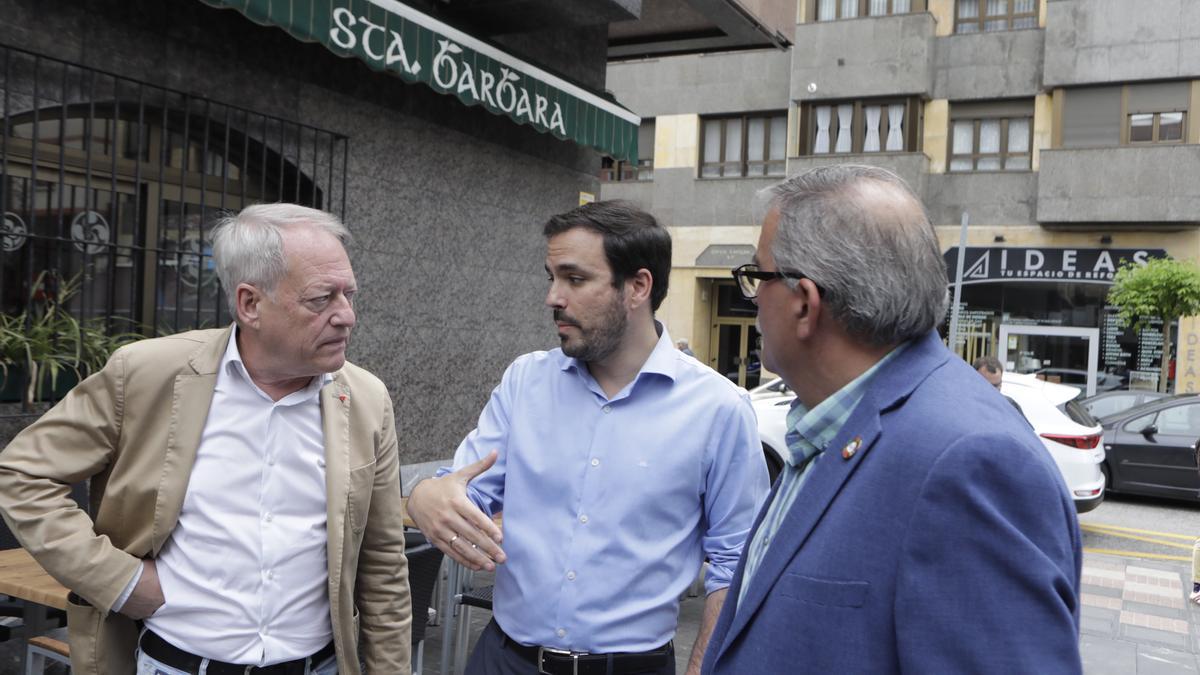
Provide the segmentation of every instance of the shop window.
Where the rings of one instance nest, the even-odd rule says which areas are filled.
[[[918,149],[918,133],[919,100],[913,99],[873,100],[806,104],[802,111],[802,127],[805,131],[801,150],[802,154],[820,155],[827,154],[850,154],[892,152],[912,152]]]
[[[753,115],[707,117],[702,120],[700,177],[781,176],[785,174],[787,130],[787,113],[782,112]]]
[[[55,285],[73,280],[79,286],[66,307],[77,319],[103,319],[109,332],[135,332],[151,335],[225,325],[231,319],[213,267],[210,236],[213,220],[250,203],[288,201],[337,212],[344,210],[346,138],[320,129],[91,70],[85,67],[14,49],[0,48],[0,98],[11,103],[0,130],[0,312],[18,316],[34,297],[54,292]]]
[[[647,181],[653,179],[655,140],[655,121],[651,119],[643,119],[638,131],[638,160],[636,164],[606,156],[601,159],[601,170],[599,176],[602,181]]]
[[[925,7],[925,0],[809,0],[809,16],[815,16],[818,21],[825,21],[872,16],[881,16],[905,14],[924,11]]]
[[[950,172],[1017,171],[1027,171],[1031,169],[1032,102],[1022,103],[1013,103],[953,105],[951,111],[951,134],[949,168]]]
[[[956,0],[955,7],[956,12],[955,33],[973,33],[1002,31],[1033,28],[1038,28],[1038,0]]]

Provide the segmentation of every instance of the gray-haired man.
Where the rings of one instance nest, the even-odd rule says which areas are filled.
[[[226,329],[197,331],[139,342],[117,351],[102,371],[84,381],[47,414],[16,437],[0,457],[0,510],[20,541],[51,574],[74,592],[68,609],[73,672],[84,675],[187,673],[358,674],[361,655],[369,673],[409,673],[410,614],[393,414],[389,395],[379,379],[345,361],[345,350],[356,319],[352,303],[357,285],[344,247],[350,233],[333,215],[294,205],[250,206],[213,231],[214,259],[236,323]],[[94,521],[69,499],[68,485],[91,477]],[[146,622],[140,636],[135,620]]]

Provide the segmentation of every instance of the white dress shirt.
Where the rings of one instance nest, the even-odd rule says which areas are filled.
[[[330,376],[317,377],[305,388],[275,402],[251,380],[238,353],[235,329],[219,368],[215,390],[177,525],[157,558],[157,570],[166,603],[146,620],[146,626],[174,645],[200,656],[236,663],[266,665],[309,656],[332,640],[327,564],[325,456],[319,392]]]

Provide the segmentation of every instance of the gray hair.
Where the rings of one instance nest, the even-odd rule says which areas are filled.
[[[824,303],[851,336],[876,346],[893,345],[927,333],[942,321],[948,302],[946,269],[936,234],[920,201],[901,178],[886,169],[860,165],[836,165],[812,169],[765,190],[769,198],[768,211],[779,212],[778,228],[770,251],[779,270],[803,274],[824,291]],[[784,279],[793,290],[799,281]]]
[[[248,283],[270,294],[287,272],[282,233],[285,230],[309,227],[329,233],[345,247],[351,242],[350,232],[336,216],[326,212],[294,204],[277,203],[253,205],[245,208],[237,214],[224,217],[219,220],[211,235],[214,262],[217,274],[225,291],[230,314],[237,319],[236,290],[239,284]]]

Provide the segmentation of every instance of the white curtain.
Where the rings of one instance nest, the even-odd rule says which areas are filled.
[[[911,12],[911,0],[893,0],[893,14],[902,14]]]
[[[889,126],[886,144],[886,151],[904,151],[903,132],[904,104],[892,104],[888,106],[888,116]]]
[[[877,105],[865,106],[866,129],[863,147],[863,152],[878,152],[880,149],[880,132],[881,106]]]
[[[717,165],[720,160],[721,125],[720,120],[709,120],[704,123],[704,147],[702,176],[720,176],[720,169]]]
[[[998,155],[1000,151],[1000,141],[1001,121],[997,119],[985,119],[980,122],[979,141],[979,154],[984,155]],[[999,156],[987,157],[978,158],[977,170],[984,171],[992,171],[1001,169]]]
[[[1007,14],[1007,10],[1008,0],[987,0],[986,9],[986,16],[989,17],[1003,16]]]
[[[817,17],[818,21],[830,21],[836,19],[836,0],[820,0],[817,9]]]
[[[978,0],[957,0],[957,16],[960,20],[978,18],[978,11],[979,5]]]
[[[950,171],[970,171],[974,168],[971,156],[973,151],[974,133],[974,123],[970,120],[960,120],[954,122],[953,127],[952,146]]]
[[[1030,119],[1011,119],[1008,126],[1008,143],[1007,151],[1009,155],[1005,160],[1004,165],[1005,170],[1030,170]]]
[[[832,106],[816,106],[816,119],[817,129],[813,147],[813,154],[822,154],[829,153],[830,149],[830,126]]]
[[[882,16],[888,14],[888,0],[870,0],[868,12],[870,16]]]
[[[849,153],[852,149],[852,133],[851,126],[853,114],[853,104],[842,104],[838,106],[838,134],[836,143],[835,152],[840,153]]]
[[[858,0],[842,0],[841,7],[841,18],[853,18],[858,16]]]

